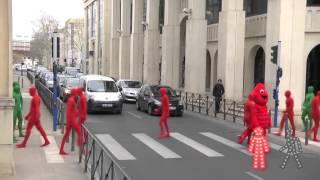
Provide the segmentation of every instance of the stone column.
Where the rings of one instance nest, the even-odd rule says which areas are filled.
[[[96,22],[95,27],[96,31],[94,32],[96,33],[94,39],[95,44],[94,55],[94,72],[95,74],[99,74],[99,62],[101,58],[100,51],[100,42],[101,38],[100,29],[100,5],[99,1],[96,1],[96,14],[95,18]]]
[[[103,41],[102,50],[102,60],[103,74],[109,76],[110,74],[110,62],[111,58],[110,53],[111,42],[110,44],[111,36],[111,11],[112,13],[111,6],[112,2],[109,0],[103,0],[104,2],[104,20],[103,18],[104,24],[103,33],[104,33],[102,41]]]
[[[133,10],[132,17],[132,31],[131,38],[130,59],[130,79],[143,81],[142,80],[143,72],[143,56],[144,44],[143,40],[144,36],[143,31],[143,25],[141,24],[143,20],[143,16],[144,0],[133,0],[133,5],[132,12]]]
[[[119,76],[119,40],[120,32],[119,34],[120,26],[120,0],[112,0],[111,15],[111,36],[110,55],[111,59],[110,60],[110,75],[113,77],[118,78]]]
[[[83,69],[81,70],[85,73],[87,73],[87,71],[89,67],[87,67],[87,63],[89,55],[88,52],[89,54],[89,49],[88,45],[89,39],[88,32],[89,34],[88,30],[87,25],[88,27],[88,12],[87,14],[88,9],[86,6],[84,9],[85,13],[84,24],[84,35],[83,33],[84,41],[84,55],[83,59],[84,57],[82,64]],[[64,36],[64,44],[66,50],[66,39],[65,41],[66,36]],[[64,58],[68,57],[66,55],[64,57]],[[65,52],[64,52],[64,54],[67,54]]]
[[[241,100],[243,95],[243,75],[244,53],[245,27],[245,11],[243,11],[243,0],[222,0],[222,10],[219,15],[219,21],[218,54],[218,79],[222,79],[223,83],[225,87],[225,98],[237,100]]]
[[[187,21],[186,28],[186,49],[185,72],[185,90],[190,92],[199,93],[205,93],[206,58],[207,40],[207,22],[205,18],[206,8],[206,2],[197,0],[189,0],[189,8],[192,10]]]
[[[165,20],[163,28],[162,43],[162,71],[161,84],[168,85],[176,89],[180,88],[179,87],[179,65],[180,53],[179,55],[180,49],[180,32],[179,15],[181,11],[180,6],[180,0],[165,0]]]
[[[121,29],[120,44],[119,63],[119,77],[122,79],[126,79],[130,78],[130,37],[131,9],[131,0],[121,0]]]
[[[272,94],[272,90],[275,86],[276,73],[276,65],[272,64],[270,60],[271,58],[271,47],[277,44],[278,40],[282,41],[280,61],[280,65],[283,69],[283,77],[281,78],[280,89],[280,109],[285,108],[285,102],[284,94],[285,90],[291,90],[293,97],[295,100],[295,111],[301,112],[301,106],[304,100],[306,67],[306,61],[304,58],[305,24],[306,6],[306,0],[269,0],[268,2],[266,50],[266,83],[270,94]]]
[[[147,3],[147,25],[145,33],[144,55],[144,83],[151,84],[158,84],[160,79],[159,62],[160,64],[160,41],[159,20],[159,11],[160,1],[158,0],[148,0]]]
[[[14,167],[13,150],[12,146],[13,142],[13,109],[14,103],[12,97],[12,47],[11,49],[12,41],[12,14],[11,16],[12,8],[12,0],[1,0],[0,3],[0,66],[0,115],[1,119],[0,132],[1,132],[0,139],[0,176],[5,175],[13,175],[14,171]]]

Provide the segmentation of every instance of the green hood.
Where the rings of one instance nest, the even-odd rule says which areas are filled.
[[[310,93],[314,93],[314,87],[313,86],[309,86],[308,89],[308,91],[306,92]]]

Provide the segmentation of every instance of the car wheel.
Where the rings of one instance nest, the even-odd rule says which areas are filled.
[[[148,114],[151,115],[152,115],[152,109],[151,105],[148,105]]]
[[[141,109],[139,104],[137,100],[136,105],[136,110],[140,111]]]

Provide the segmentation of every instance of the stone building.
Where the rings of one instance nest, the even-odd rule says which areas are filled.
[[[86,57],[88,64],[88,73],[99,73],[118,78],[127,78],[141,80],[145,83],[170,85],[175,88],[190,92],[211,94],[212,89],[218,78],[222,79],[226,90],[225,98],[242,101],[246,97],[257,82],[265,82],[271,98],[275,82],[276,66],[271,63],[271,47],[281,41],[280,65],[283,69],[283,75],[280,85],[280,93],[283,94],[285,90],[290,89],[295,99],[296,112],[300,112],[305,92],[306,86],[313,85],[319,90],[320,86],[320,18],[320,0],[315,0],[84,0],[85,8],[85,30]],[[280,103],[282,109],[285,103]],[[280,100],[283,101],[283,95]]]

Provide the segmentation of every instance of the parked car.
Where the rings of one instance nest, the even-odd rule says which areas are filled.
[[[88,113],[89,113],[97,111],[103,111],[101,112],[111,111],[115,113],[121,114],[122,112],[123,103],[123,99],[121,94],[113,79],[112,78],[99,75],[85,75],[87,76],[82,76],[80,79],[80,85],[84,90],[84,94],[85,94],[87,98],[88,108]]]
[[[41,83],[44,84],[45,84],[45,78],[48,73],[50,73],[50,71],[46,70],[44,70],[40,72],[39,78]]]
[[[64,74],[76,76],[76,74],[81,72],[80,68],[74,67],[65,67],[65,69]]]
[[[59,89],[59,95],[61,99],[65,102],[66,102],[70,95],[71,91],[71,89],[79,86],[80,79],[78,78],[65,78],[62,83],[62,84]]]
[[[143,85],[140,90],[138,94],[136,105],[137,110],[147,111],[149,115],[161,115],[161,101],[160,88],[166,88],[170,103],[170,113],[171,115],[182,116],[183,114],[184,108],[182,103],[180,100],[180,96],[178,96],[175,90],[168,86],[150,85]]]
[[[136,102],[138,92],[140,89],[142,85],[143,84],[139,81],[127,80],[118,80],[116,84],[119,87],[117,88],[121,88],[122,90],[121,92],[124,99],[126,101]]]
[[[54,76],[52,72],[50,72],[46,74],[44,80],[45,80],[44,83],[48,89],[49,88],[51,90],[53,90],[54,82],[53,80]]]

